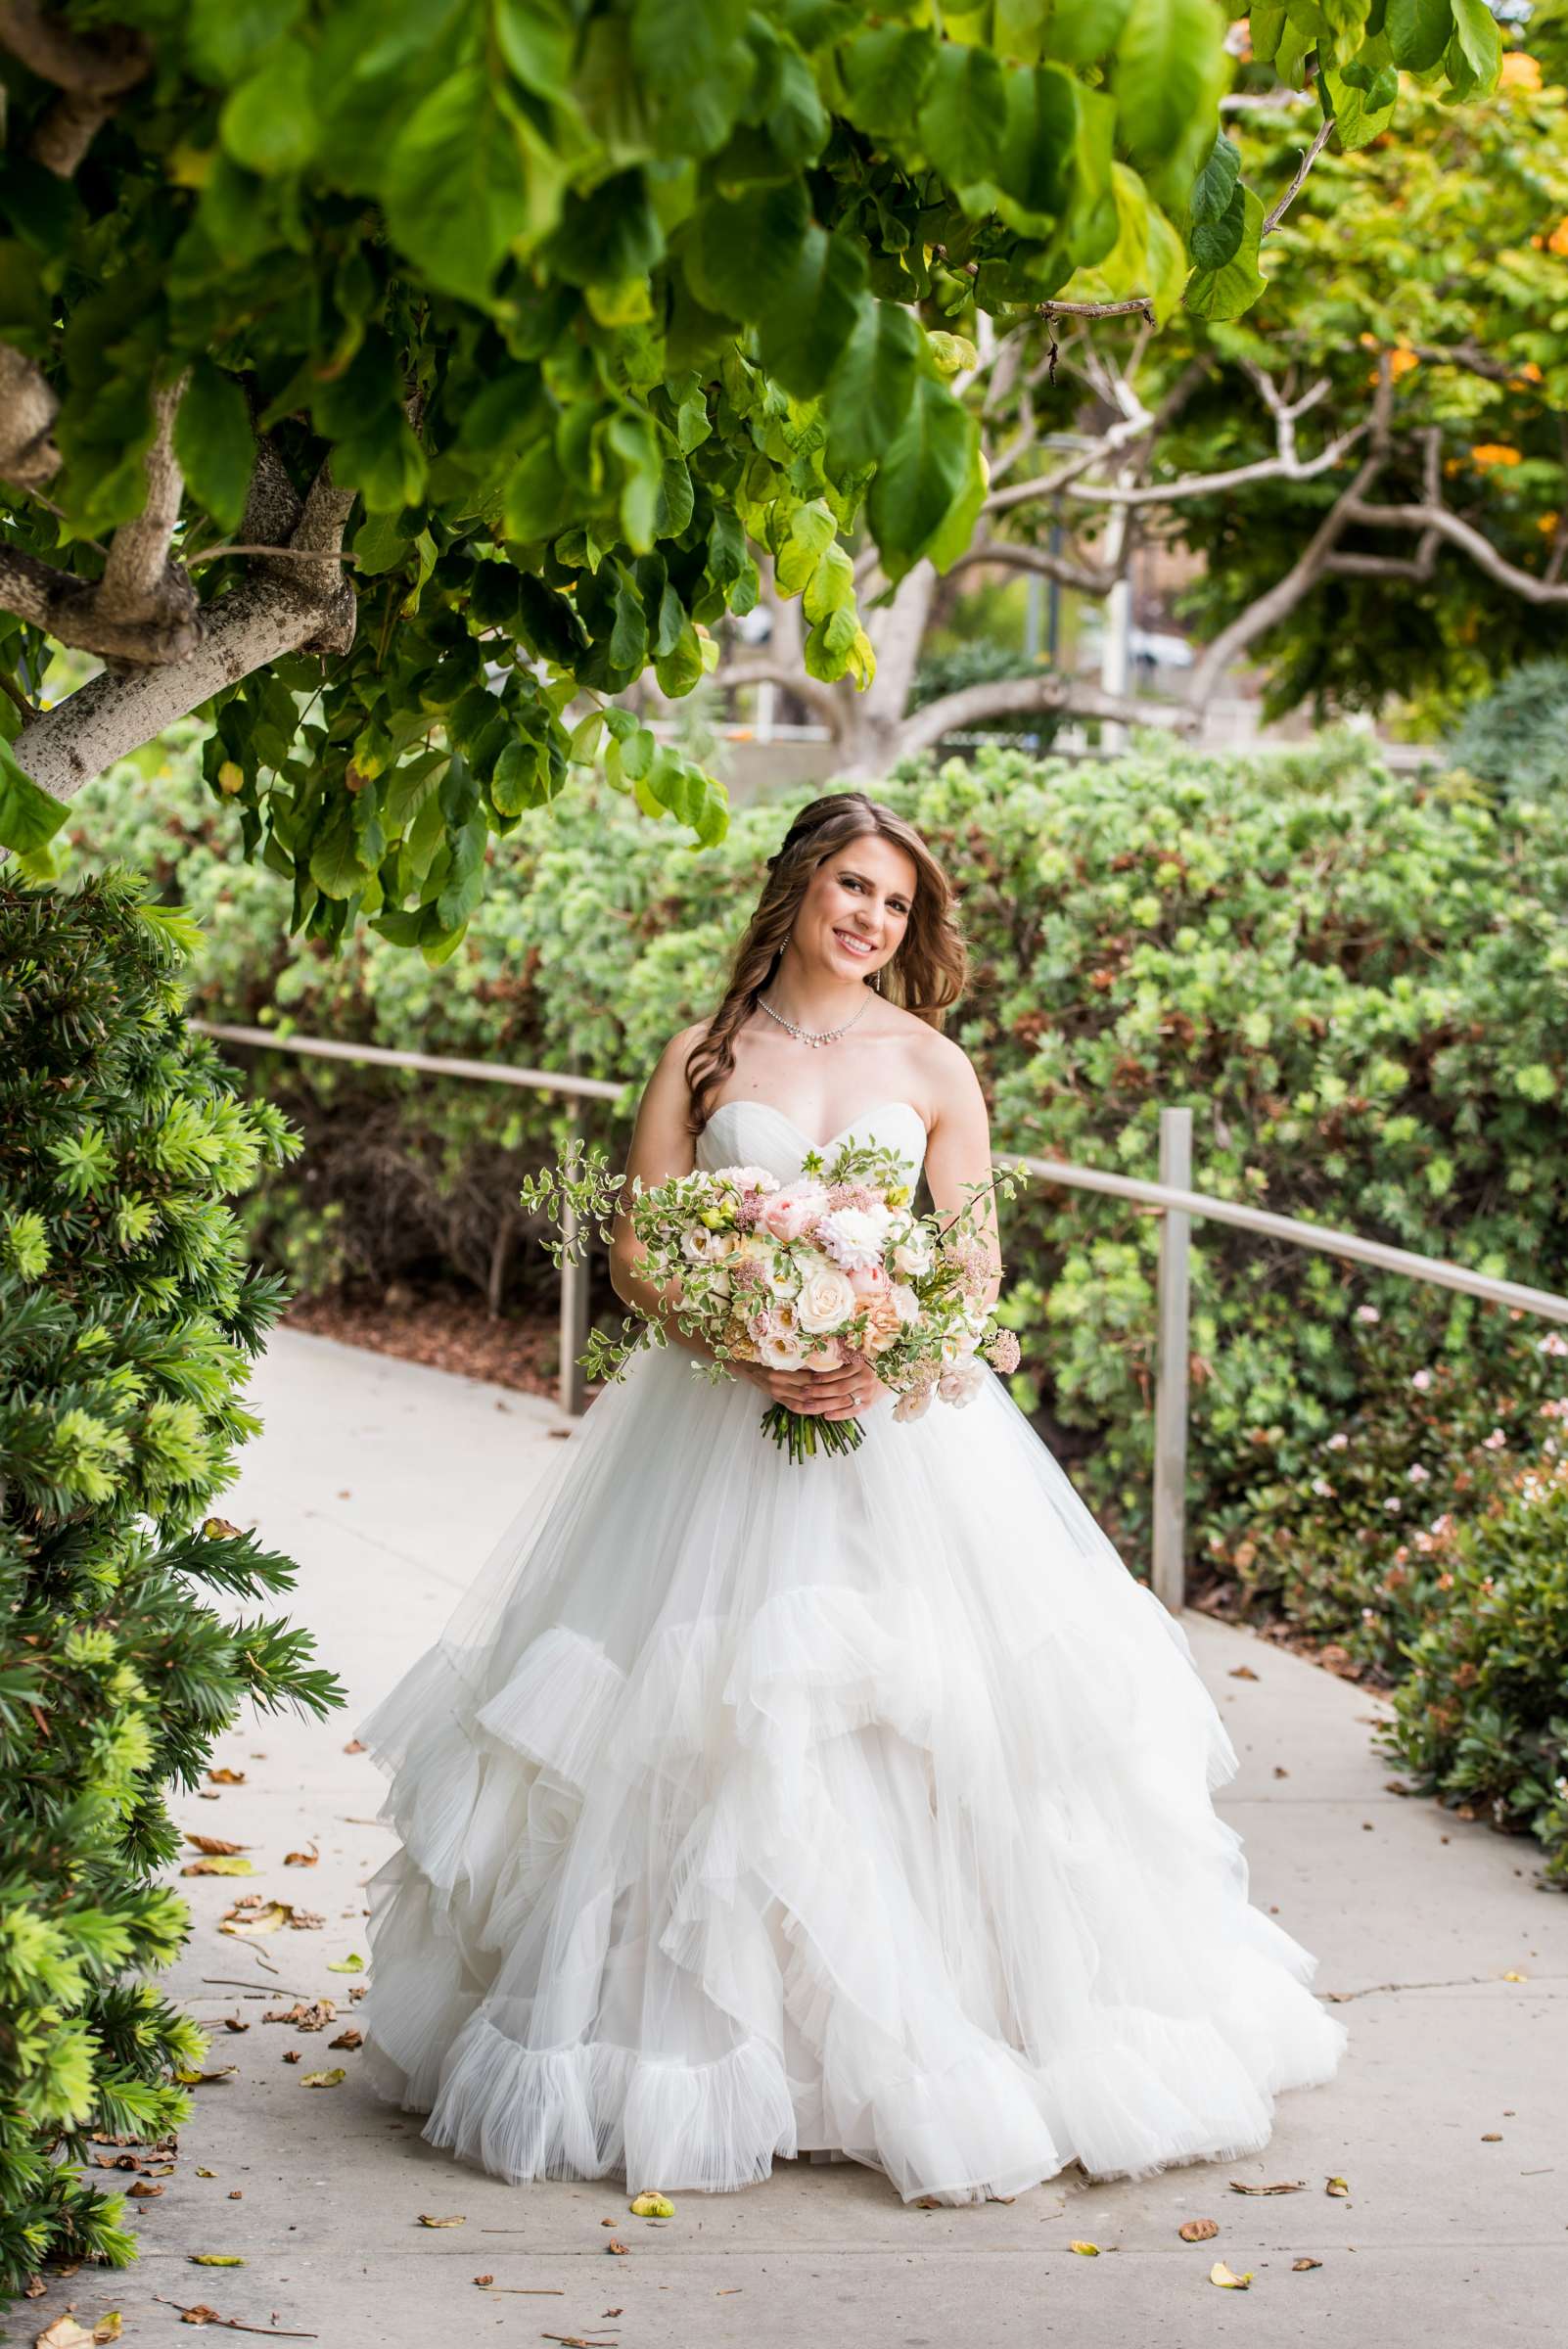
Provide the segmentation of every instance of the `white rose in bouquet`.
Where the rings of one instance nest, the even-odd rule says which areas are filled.
[[[804,1330],[815,1334],[831,1333],[843,1327],[852,1317],[858,1302],[847,1273],[834,1265],[819,1261],[806,1268],[796,1306],[800,1325]]]

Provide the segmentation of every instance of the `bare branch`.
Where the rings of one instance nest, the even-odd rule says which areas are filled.
[[[1190,731],[1198,722],[1199,711],[1179,705],[1144,702],[1108,693],[1085,679],[1046,674],[986,681],[947,693],[907,715],[899,731],[899,756],[909,757],[931,748],[944,736],[997,716],[1063,714],[1135,725],[1149,725],[1178,732]]]
[[[1348,519],[1361,527],[1410,530],[1437,534],[1461,550],[1488,576],[1526,602],[1541,607],[1568,606],[1568,581],[1554,580],[1523,570],[1506,560],[1479,530],[1439,503],[1385,506],[1369,504],[1359,493],[1349,499]]]
[[[1316,159],[1336,125],[1333,115],[1325,115],[1310,147],[1303,155],[1295,175],[1281,198],[1265,218],[1260,233],[1260,239],[1275,231],[1304,184]]]
[[[1389,456],[1393,407],[1393,378],[1388,352],[1379,353],[1377,386],[1370,418],[1358,431],[1369,435],[1369,447],[1351,484],[1329,511],[1290,570],[1239,615],[1208,645],[1187,685],[1186,700],[1195,711],[1202,712],[1228,665],[1261,636],[1284,620],[1316,585],[1351,520],[1351,509],[1379,476]]]
[[[946,576],[952,577],[969,568],[990,564],[1038,575],[1090,597],[1100,597],[1109,592],[1119,575],[1111,568],[1082,566],[1068,558],[1031,544],[1002,540],[987,539],[974,543],[951,567]]]
[[[732,665],[721,665],[714,673],[714,685],[729,690],[761,685],[773,685],[791,692],[813,711],[836,738],[841,729],[841,706],[835,688],[808,676],[802,668],[793,667],[786,659],[747,659]]]
[[[1369,430],[1364,421],[1329,441],[1314,458],[1299,461],[1288,447],[1274,456],[1216,474],[1182,477],[1171,482],[1136,484],[1071,484],[1063,493],[1080,501],[1112,506],[1170,505],[1190,498],[1222,493],[1253,483],[1274,479],[1306,482],[1333,469]]]
[[[1130,299],[1100,302],[1049,300],[1038,305],[1038,315],[1048,323],[1054,318],[1100,319],[1137,314],[1153,325],[1152,300],[1150,297],[1134,297]]]

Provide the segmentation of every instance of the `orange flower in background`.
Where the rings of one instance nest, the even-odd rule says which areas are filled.
[[[1558,256],[1568,255],[1568,218],[1564,218],[1545,240],[1545,249]]]
[[[1548,512],[1538,518],[1537,529],[1543,535],[1553,535],[1558,527],[1560,517],[1557,512]]]
[[[1517,466],[1521,461],[1520,451],[1507,444],[1478,444],[1471,447],[1469,454],[1473,463],[1481,469]]]
[[[1390,369],[1393,380],[1397,381],[1419,365],[1416,353],[1402,344],[1391,352]]]
[[[1516,88],[1529,93],[1539,92],[1543,84],[1542,69],[1539,61],[1528,52],[1506,52],[1501,58],[1499,87]]]

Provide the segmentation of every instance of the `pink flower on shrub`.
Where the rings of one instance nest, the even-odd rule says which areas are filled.
[[[1550,1357],[1568,1357],[1568,1338],[1558,1331],[1550,1332],[1539,1342],[1539,1350]]]
[[[1483,1448],[1492,1451],[1499,1451],[1506,1447],[1507,1438],[1501,1428],[1495,1428],[1492,1432],[1484,1441]]]
[[[1433,1383],[1431,1371],[1423,1368],[1412,1375],[1410,1382],[1411,1386],[1420,1391],[1427,1391]]]
[[[1381,1320],[1380,1311],[1372,1305],[1361,1305],[1356,1309],[1356,1318],[1362,1323],[1375,1324]]]
[[[1429,1481],[1430,1472],[1418,1462],[1412,1464],[1407,1471],[1407,1481],[1413,1484],[1419,1484]]]

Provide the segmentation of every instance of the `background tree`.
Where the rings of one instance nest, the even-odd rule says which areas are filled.
[[[1092,603],[1105,600],[1151,547],[1197,557],[1181,612],[1206,649],[1178,694],[1133,704],[1093,677],[1009,661],[941,696],[917,693],[914,680],[942,584],[924,561],[865,613],[878,667],[868,693],[800,682],[801,648],[792,609],[774,598],[770,644],[723,665],[719,682],[791,682],[832,732],[843,771],[871,775],[957,728],[1011,716],[1129,717],[1183,728],[1194,725],[1234,663],[1245,657],[1268,668],[1265,712],[1376,710],[1403,695],[1453,708],[1515,662],[1560,642],[1568,596],[1568,323],[1559,291],[1568,239],[1568,102],[1528,51],[1505,57],[1498,93],[1458,110],[1417,85],[1405,89],[1398,140],[1381,114],[1348,122],[1314,161],[1316,203],[1276,207],[1262,247],[1264,285],[1242,318],[1205,319],[1189,299],[1159,333],[1143,318],[1038,319],[1000,335],[984,318],[964,392],[981,433],[989,480],[974,538],[948,575],[1041,576]],[[1308,138],[1303,107],[1232,96],[1209,169],[1219,184],[1287,186]],[[1108,301],[1141,275],[1135,239],[1084,282]],[[875,547],[857,561],[862,587],[877,576]]]
[[[975,415],[954,392],[976,339],[1078,303],[1083,270],[1119,271],[1138,311],[1239,311],[1256,294],[1265,198],[1212,168],[1218,109],[1233,69],[1215,0],[894,1],[873,11],[820,0],[127,0],[108,24],[96,0],[2,0],[11,140],[1,180],[0,316],[10,514],[0,583],[15,737],[0,760],[0,843],[38,847],[78,784],[193,709],[213,718],[208,778],[246,810],[246,845],[294,881],[293,922],[335,941],[359,914],[437,958],[452,952],[483,889],[486,844],[606,742],[611,778],[711,841],[725,820],[722,792],[610,703],[650,667],[666,695],[687,692],[714,657],[713,626],[756,598],[758,548],[803,612],[803,667],[816,684],[872,674],[845,535],[860,517],[886,581],[962,553],[987,493]],[[1254,16],[1251,46],[1291,83],[1312,58],[1384,107],[1403,62],[1468,98],[1496,78],[1499,42],[1484,0],[1300,0]],[[96,655],[104,669],[47,711],[37,694],[54,644]]]

